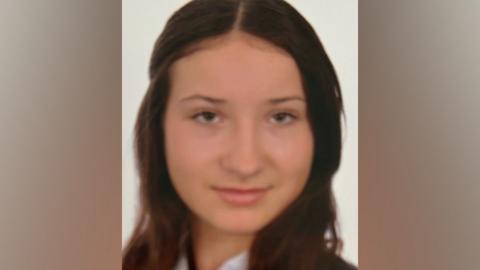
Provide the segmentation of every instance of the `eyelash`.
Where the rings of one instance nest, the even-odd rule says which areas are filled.
[[[202,124],[212,124],[216,122],[209,122],[212,120],[205,120],[206,115],[207,116],[211,117],[211,116],[219,118],[217,117],[219,117],[217,113],[210,111],[204,111],[197,113],[192,116],[192,119]],[[202,116],[203,118],[203,119],[201,118]]]
[[[220,121],[218,113],[217,113],[210,111],[202,111],[193,115],[191,118],[195,121],[201,124],[214,124]],[[295,115],[291,113],[287,112],[278,112],[273,114],[269,120],[272,124],[286,125],[290,124],[299,118]],[[278,119],[279,118],[275,119],[275,117],[279,117],[277,116],[286,117],[287,117],[288,121],[284,122],[283,123],[281,119],[279,124],[277,121]]]
[[[280,116],[285,117],[289,117],[286,119],[291,119],[285,123],[280,123],[280,125],[285,125],[290,124],[296,120],[297,120],[297,116],[294,115],[294,114],[287,112],[279,112],[274,114],[273,114],[271,119],[273,120],[271,121],[277,121],[272,119],[274,119],[274,117]]]

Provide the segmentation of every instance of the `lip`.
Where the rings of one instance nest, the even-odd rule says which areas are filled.
[[[213,190],[219,195],[222,200],[231,205],[241,207],[251,206],[257,204],[264,196],[268,191],[271,187],[263,188],[264,187],[256,188],[247,188],[225,187],[212,187]]]

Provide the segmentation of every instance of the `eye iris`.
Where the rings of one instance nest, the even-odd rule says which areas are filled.
[[[210,112],[204,112],[200,115],[202,115],[202,118],[206,121],[210,122],[214,120],[216,116],[214,113]]]
[[[284,121],[288,120],[289,115],[285,113],[278,113],[280,114],[276,114],[274,117],[276,121],[281,122],[286,122]]]

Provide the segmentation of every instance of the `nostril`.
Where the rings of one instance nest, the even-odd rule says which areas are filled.
[[[235,169],[236,174],[241,178],[244,179],[253,177],[257,175],[260,170],[260,167],[258,166],[243,166],[245,167],[240,167],[237,169]]]
[[[244,179],[253,177],[259,174],[262,169],[262,164],[261,159],[257,153],[246,153],[245,151],[241,151],[244,153],[233,153],[222,160],[222,167],[230,173],[235,175],[239,178]]]

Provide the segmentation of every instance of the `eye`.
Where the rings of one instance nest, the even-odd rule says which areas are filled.
[[[293,114],[285,112],[275,113],[271,118],[271,121],[276,124],[284,125],[292,123],[297,118]]]
[[[211,124],[215,123],[219,121],[219,117],[216,113],[208,111],[202,111],[204,112],[200,112],[194,115],[192,118],[196,121],[203,124]]]

